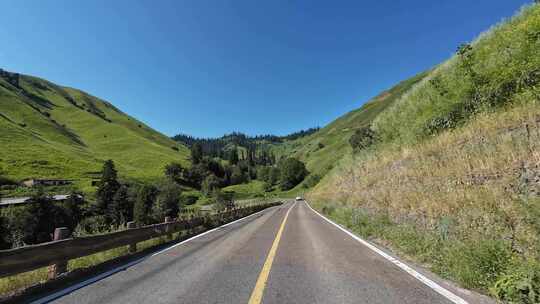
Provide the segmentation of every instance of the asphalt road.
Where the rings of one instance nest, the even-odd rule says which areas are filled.
[[[53,303],[250,303],[259,303],[254,294],[260,293],[264,303],[453,303],[434,290],[323,219],[301,201],[271,208],[251,217],[214,231],[165,251],[119,272],[56,299]]]

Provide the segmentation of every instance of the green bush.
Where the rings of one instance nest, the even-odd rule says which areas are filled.
[[[304,188],[311,188],[317,185],[321,179],[321,176],[317,174],[310,174],[306,179],[303,185]]]
[[[192,205],[196,203],[199,198],[198,196],[194,195],[181,195],[180,200],[182,205],[186,206],[187,205]]]
[[[220,186],[220,180],[213,174],[209,174],[203,181],[201,185],[201,190],[204,195],[208,196],[212,194],[214,190],[218,189]]]
[[[182,208],[180,199],[181,193],[181,187],[173,181],[169,180],[159,185],[158,192],[155,203],[152,207],[153,216],[156,222],[163,222],[166,216],[172,217],[176,217],[181,208]]]
[[[73,234],[76,236],[85,236],[95,234],[99,234],[109,232],[111,231],[111,227],[107,223],[108,221],[106,217],[102,215],[87,217],[81,220],[75,229]]]
[[[501,277],[490,289],[491,294],[497,299],[507,303],[520,303],[527,304],[540,303],[540,265],[538,261],[531,261],[527,263],[518,263],[518,267],[511,267],[509,272]]]
[[[364,128],[357,129],[354,134],[350,137],[349,142],[354,151],[359,151],[367,148],[373,145],[377,141],[377,137],[375,133],[371,128],[367,127],[362,127]]]
[[[322,207],[322,213],[326,215],[331,216],[333,215],[335,211],[335,207],[334,206],[330,206],[326,205]]]

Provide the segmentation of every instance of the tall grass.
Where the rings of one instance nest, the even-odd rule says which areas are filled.
[[[470,116],[487,109],[500,106],[513,101],[516,95],[525,95],[531,98],[539,98],[540,91],[540,5],[533,5],[524,8],[514,17],[496,26],[481,36],[468,47],[464,48],[451,59],[434,70],[430,75],[401,98],[390,108],[375,119],[373,127],[385,141],[394,141],[400,143],[414,143],[445,128],[452,128],[467,120]]]

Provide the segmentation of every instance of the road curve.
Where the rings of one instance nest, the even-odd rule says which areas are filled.
[[[268,264],[272,247],[277,246],[262,291],[262,303],[453,303],[447,299],[315,214],[303,201],[270,208],[256,215],[219,229],[193,240],[174,247],[119,272],[54,300],[54,303],[248,303],[261,276],[263,266]],[[276,245],[276,235],[280,235]],[[290,208],[289,216],[284,220]]]

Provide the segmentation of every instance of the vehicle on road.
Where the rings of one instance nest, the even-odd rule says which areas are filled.
[[[299,196],[294,199],[297,201],[302,201],[303,199],[303,198]]]

